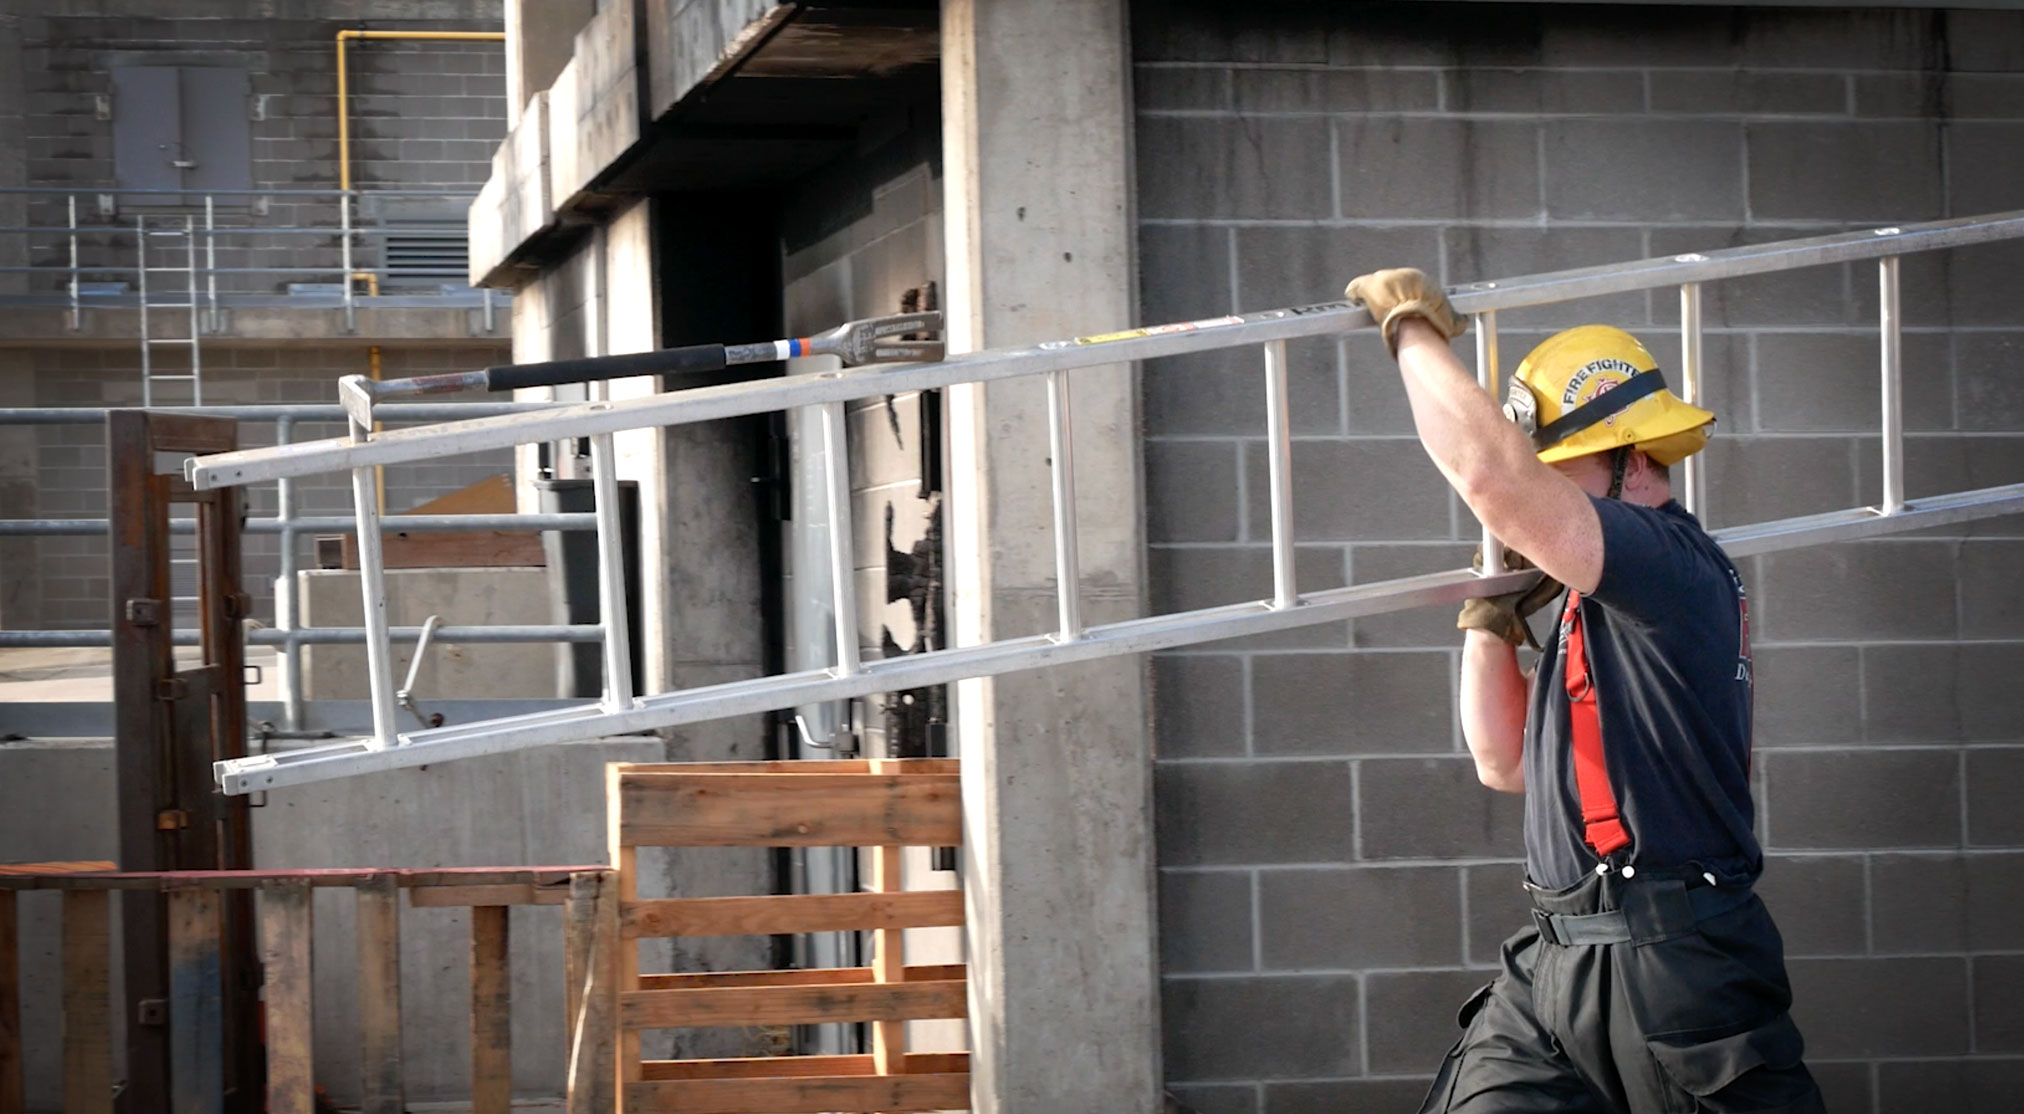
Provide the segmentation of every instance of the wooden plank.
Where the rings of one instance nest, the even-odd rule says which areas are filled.
[[[414,887],[407,890],[410,907],[499,907],[517,905],[562,905],[568,896],[566,885],[496,884],[490,885]]]
[[[25,1110],[25,1088],[21,1046],[19,941],[17,897],[13,891],[0,891],[0,1114],[22,1114]]]
[[[886,894],[866,893],[646,900],[626,902],[622,910],[622,929],[627,938],[723,935],[771,935],[813,932],[963,925],[964,907],[962,891],[950,890]]]
[[[569,1035],[566,1074],[566,1114],[612,1114],[617,1078],[615,1055],[617,1046],[615,977],[621,943],[617,929],[617,878],[612,872],[585,872],[572,878],[570,899],[566,908],[568,964],[571,973]]]
[[[356,888],[362,1108],[363,1114],[404,1114],[400,984],[401,975],[398,889],[392,875],[381,875],[360,882]]]
[[[855,968],[827,968],[642,975],[639,989],[689,989],[719,987],[835,985],[870,984],[876,981],[871,967]],[[966,978],[966,967],[961,964],[906,967],[901,981],[940,981]]]
[[[634,1083],[625,1088],[626,1114],[819,1114],[830,1111],[918,1112],[968,1108],[970,1098],[968,1073],[795,1078],[662,1081]]]
[[[383,554],[386,568],[544,567],[546,559],[539,533],[530,531],[412,531],[390,530],[383,535]],[[344,569],[358,570],[359,562],[355,535],[346,534],[340,539],[340,560]]]
[[[640,1032],[618,1025],[617,1003],[620,996],[639,988],[639,947],[634,933],[624,931],[627,909],[638,902],[637,852],[621,838],[623,815],[619,787],[629,767],[625,764],[607,764],[606,799],[608,855],[615,872],[615,913],[618,932],[614,942],[610,999],[612,1012],[609,1021],[614,1036],[614,1105],[621,1113],[629,1108],[625,1087],[640,1080]]]
[[[901,1020],[882,1020],[873,1023],[873,1055],[878,1074],[885,1075],[904,1073],[907,1044],[906,1023]],[[873,972],[877,984],[893,984],[905,982],[904,929],[884,928],[874,932]],[[890,846],[873,849],[872,890],[882,893],[895,893],[902,890],[903,848]]]
[[[470,1088],[473,1114],[510,1114],[512,1088],[510,966],[509,954],[510,910],[509,906],[478,906],[471,908],[471,1017],[472,1071]]]
[[[89,861],[71,860],[4,864],[0,864],[0,875],[69,875],[111,872],[116,869],[116,864],[110,861],[93,860]]]
[[[167,893],[169,981],[170,1109],[176,1114],[218,1114],[222,1106],[224,1065],[220,894],[209,889],[177,889]]]
[[[607,869],[601,865],[387,869],[334,868],[291,870],[207,870],[94,872],[100,864],[86,862],[80,872],[27,872],[28,867],[54,866],[59,868],[68,864],[18,864],[23,873],[9,874],[0,870],[0,890],[133,890],[153,892],[182,887],[217,889],[257,889],[275,881],[301,879],[316,887],[355,888],[361,881],[388,876],[400,888],[500,885],[528,885],[536,887],[565,887],[572,873]]]
[[[266,1032],[266,1111],[270,1114],[315,1114],[314,1083],[312,977],[312,950],[313,917],[310,886],[304,879],[270,882],[262,891],[260,907],[261,958],[263,974],[262,1002]]]
[[[625,1029],[722,1027],[940,1018],[959,1018],[966,1015],[965,981],[946,980],[934,982],[813,986],[706,988],[676,990],[639,990],[620,994],[620,1024]]]
[[[952,845],[960,840],[961,824],[959,776],[948,774],[894,776],[825,773],[746,774],[633,773],[620,778],[621,841],[628,846],[809,846]]]
[[[109,895],[104,891],[78,890],[64,893],[62,922],[63,942],[63,1089],[65,1114],[111,1114],[113,1106],[109,963]]]
[[[649,1081],[662,1080],[762,1078],[794,1078],[814,1076],[866,1076],[876,1074],[872,1056],[866,1055],[820,1055],[760,1057],[708,1060],[668,1060],[646,1061],[642,1066],[644,1078]],[[906,1073],[960,1073],[969,1071],[969,1053],[913,1053],[906,1057]]]

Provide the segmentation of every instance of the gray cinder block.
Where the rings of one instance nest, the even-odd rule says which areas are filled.
[[[1356,978],[1350,975],[1167,979],[1163,984],[1163,1027],[1165,1063],[1169,1078],[1180,1081],[1327,1077],[1357,1074],[1360,1070],[1359,989]]]
[[[1462,962],[1461,889],[1458,869],[1450,867],[1356,867],[1346,868],[1265,870],[1259,873],[1259,915],[1264,969],[1277,970],[1451,966]]]
[[[1324,863],[1346,861],[1353,846],[1354,810],[1348,764],[1331,762],[1280,762],[1256,764],[1163,764],[1156,774],[1156,806],[1161,864],[1168,866],[1215,864]]]

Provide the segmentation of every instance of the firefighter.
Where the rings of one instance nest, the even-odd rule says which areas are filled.
[[[1671,394],[1653,356],[1627,332],[1591,324],[1547,338],[1519,365],[1502,412],[1448,348],[1465,327],[1439,288],[1417,269],[1389,269],[1357,277],[1346,292],[1369,309],[1399,365],[1421,442],[1442,474],[1492,532],[1545,573],[1539,588],[1467,604],[1459,716],[1482,781],[1492,789],[1525,793],[1526,882],[1532,921],[1502,945],[1500,975],[1461,1006],[1462,1037],[1441,1064],[1424,1112],[1821,1112],[1823,1099],[1803,1062],[1778,930],[1752,887],[1762,868],[1749,787],[1752,678],[1745,587],[1725,553],[1672,497],[1668,468],[1704,446],[1714,417]],[[1557,600],[1557,623],[1530,672],[1518,660],[1530,612]]]

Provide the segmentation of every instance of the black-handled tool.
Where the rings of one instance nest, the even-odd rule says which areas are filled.
[[[475,389],[496,391],[646,375],[708,372],[738,365],[775,361],[799,356],[834,355],[847,367],[890,362],[928,362],[943,358],[943,341],[907,339],[912,334],[939,333],[943,319],[940,311],[926,311],[848,322],[817,336],[738,345],[706,344],[627,354],[490,367],[480,370],[371,382],[369,389],[373,399],[393,396],[446,393]]]

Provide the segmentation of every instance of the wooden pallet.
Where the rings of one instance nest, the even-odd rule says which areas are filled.
[[[618,1109],[631,1114],[801,1114],[961,1110],[969,1103],[968,1054],[907,1054],[906,1021],[966,1016],[966,977],[962,966],[906,966],[903,937],[907,927],[960,926],[965,918],[961,891],[901,891],[901,857],[904,846],[951,847],[960,843],[960,795],[956,763],[948,759],[869,760],[658,765],[614,764],[608,770],[608,819],[617,893],[602,915],[609,923],[572,929],[586,937],[601,930],[616,940],[608,1026],[616,1045]],[[845,894],[649,899],[637,896],[637,849],[662,846],[853,847],[872,849],[871,890]],[[656,937],[826,932],[872,931],[875,960],[866,968],[641,975],[637,940]],[[821,1024],[834,1022],[871,1022],[874,1047],[869,1055],[641,1061],[639,1033],[656,1028]],[[589,1054],[600,1039],[592,1026],[578,1038]],[[572,1006],[581,1017],[604,1011],[578,999]],[[599,1109],[590,1098],[571,1110]]]

